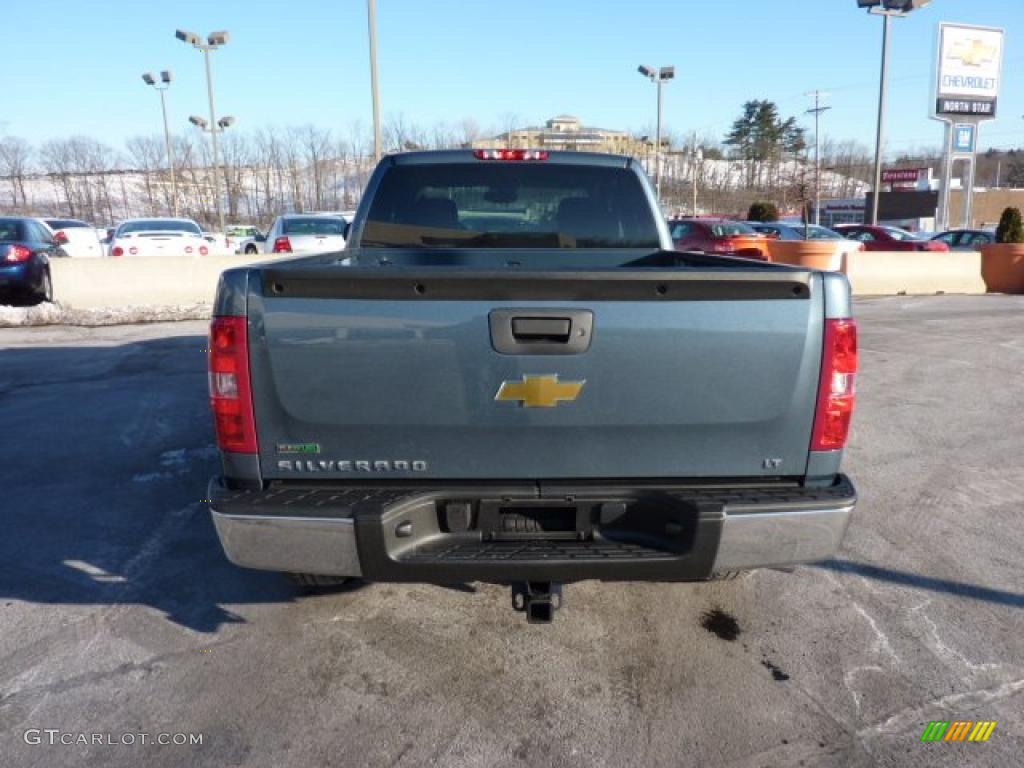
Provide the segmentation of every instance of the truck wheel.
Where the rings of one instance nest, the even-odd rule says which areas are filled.
[[[258,251],[255,245],[250,244],[245,247],[245,255],[254,255],[258,253]]]
[[[340,576],[300,573],[287,573],[286,576],[294,585],[305,588],[317,588],[339,586],[349,580],[346,577]]]

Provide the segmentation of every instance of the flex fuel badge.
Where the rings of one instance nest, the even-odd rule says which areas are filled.
[[[276,445],[276,452],[279,454],[318,454],[322,451],[319,443],[281,443]]]

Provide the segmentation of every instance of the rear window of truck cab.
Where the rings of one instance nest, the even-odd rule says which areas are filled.
[[[640,178],[631,169],[536,162],[486,162],[395,165],[386,170],[374,195],[360,241],[362,247],[615,248],[659,248],[659,238],[654,213]]]

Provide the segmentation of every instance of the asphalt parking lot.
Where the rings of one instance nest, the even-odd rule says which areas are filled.
[[[843,549],[835,560],[785,573],[765,571],[735,582],[689,585],[583,583],[567,587],[566,607],[551,626],[529,626],[511,609],[507,589],[357,584],[324,594],[301,594],[276,575],[240,570],[224,560],[202,499],[217,462],[206,407],[203,322],[93,328],[50,327],[0,331],[0,458],[4,533],[0,542],[0,766],[330,765],[335,766],[901,766],[1020,765],[1024,723],[1024,297],[946,297],[860,300],[862,376],[848,469],[862,497]],[[26,729],[58,729],[63,733],[202,733],[201,746],[26,744]],[[997,720],[998,726],[985,744],[920,743],[929,720]]]

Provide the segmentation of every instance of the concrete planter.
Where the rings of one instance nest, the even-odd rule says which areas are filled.
[[[1024,294],[1024,244],[1007,243],[1003,244],[989,244],[981,247],[981,272],[987,291],[991,293]]]
[[[838,271],[842,268],[842,242],[834,240],[770,240],[767,245],[772,262],[788,264],[819,270]]]

